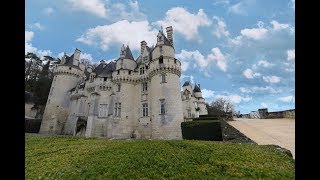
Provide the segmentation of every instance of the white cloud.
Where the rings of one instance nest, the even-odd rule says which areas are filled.
[[[45,29],[43,28],[45,27],[38,22],[35,23],[30,25],[29,24],[29,28],[33,29],[37,29],[41,30]]]
[[[194,51],[191,51],[181,50],[181,53],[179,54],[174,55],[183,62],[181,63],[187,63],[187,65],[182,68],[184,71],[188,69],[189,67],[189,63],[193,64],[192,63],[192,61],[196,61],[195,65],[200,67],[200,68],[204,69],[208,66],[210,62],[212,62],[216,61],[217,65],[222,71],[226,72],[227,65],[225,56],[222,54],[219,48],[212,48],[211,50],[211,54],[208,54],[206,59],[198,50]],[[211,76],[208,73],[210,72],[206,72],[206,76],[207,75]]]
[[[255,28],[247,29],[249,28],[243,29],[241,31],[242,36],[249,38],[249,39],[260,40],[266,37],[266,35],[268,31],[267,29],[262,27],[257,27],[259,28]]]
[[[265,82],[273,83],[277,83],[280,82],[280,77],[276,76],[264,76],[262,77]]]
[[[291,50],[287,50],[287,60],[294,60],[295,58],[295,49]]]
[[[247,69],[243,71],[243,75],[248,79],[254,79],[252,78],[262,75],[259,73],[254,73],[251,69]]]
[[[274,94],[276,94],[282,92],[282,90],[281,89],[277,89],[277,90],[269,86],[262,87],[255,86],[248,88],[244,87],[240,87],[239,90],[243,93],[253,93],[264,92],[262,93],[268,92]]]
[[[85,53],[81,53],[80,56],[80,61],[82,59],[86,59],[92,61],[93,59],[91,55],[92,54]]]
[[[204,12],[203,9],[199,9],[198,13],[197,14],[193,14],[189,12],[185,9],[181,7],[174,7],[166,12],[166,17],[162,20],[155,22],[157,25],[166,27],[168,26],[172,26],[175,31],[184,35],[187,40],[191,40],[196,38],[198,34],[198,28],[202,26],[207,26],[211,25],[211,21],[210,20]]]
[[[277,99],[283,102],[293,102],[294,104],[295,100],[295,97],[293,96],[284,96],[286,97],[281,97]]]
[[[133,50],[140,50],[140,41],[145,40],[149,45],[154,43],[156,40],[156,36],[158,32],[157,30],[151,28],[148,21],[142,21],[138,22],[134,21],[130,22],[126,20],[123,20],[109,25],[97,26],[98,27],[88,29],[85,34],[84,34],[79,38],[75,41],[81,42],[88,45],[98,45],[102,49],[106,51],[110,48],[109,47],[115,44],[119,45],[128,43],[132,51]]]
[[[25,42],[27,43],[31,41],[34,36],[34,32],[30,31],[25,31]]]
[[[267,108],[268,107],[266,103],[262,102],[261,105],[263,108]]]
[[[272,20],[271,23],[273,26],[273,30],[276,31],[288,28],[289,26],[289,24],[282,24],[274,20]]]
[[[49,16],[52,14],[53,14],[54,10],[54,9],[50,7],[46,7],[48,8],[43,9],[43,13]]]
[[[215,31],[212,33],[219,38],[223,36],[224,36],[228,37],[229,35],[229,33],[227,29],[226,30],[226,25],[224,21],[220,18],[216,16],[214,16],[214,19],[217,20],[217,23]]]
[[[25,31],[25,54],[29,53],[27,52],[34,53],[40,57],[42,60],[43,56],[47,55],[51,56],[52,54],[53,53],[49,50],[38,50],[35,46],[34,48],[31,42],[34,36],[34,32],[30,31]]]
[[[258,65],[260,65],[267,68],[270,67],[274,66],[274,64],[264,60],[260,60],[258,63]]]
[[[217,65],[220,69],[221,70],[225,72],[226,72],[227,65],[226,64],[226,59],[225,57],[221,52],[219,48],[214,48],[210,51],[212,51],[212,53],[208,55],[208,59],[211,60],[217,61]]]
[[[113,21],[124,20],[133,21],[137,21],[146,20],[147,18],[145,14],[141,12],[139,6],[138,1],[129,1],[128,5],[130,6],[128,8],[127,5],[120,3],[116,3],[111,5],[111,7],[107,10],[109,13],[109,19],[112,19]]]
[[[201,90],[203,98],[208,99],[215,97],[214,96],[214,91],[206,89],[203,89]]]
[[[71,6],[74,10],[85,11],[92,14],[102,18],[106,18],[107,16],[107,9],[106,9],[103,1],[101,0],[68,0]]]
[[[230,100],[231,102],[237,104],[241,102],[242,101],[247,102],[253,99],[252,98],[252,97],[247,96],[245,97],[240,96],[235,94],[231,95],[217,95],[216,98],[222,98]]]
[[[255,3],[255,0],[244,0],[240,1],[240,2],[229,7],[228,12],[229,12],[239,15],[248,15],[248,9],[252,7],[251,6]]]

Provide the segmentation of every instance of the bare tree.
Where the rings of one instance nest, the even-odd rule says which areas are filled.
[[[223,98],[219,98],[209,104],[207,104],[208,114],[215,115],[232,115],[235,111],[234,105],[232,104],[230,100]]]

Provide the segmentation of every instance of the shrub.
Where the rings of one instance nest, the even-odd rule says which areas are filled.
[[[215,117],[201,117],[197,118],[193,118],[193,121],[197,121],[208,120],[218,120],[221,118]]]
[[[183,122],[181,123],[182,133],[183,139],[194,140],[203,140],[218,141],[222,141],[222,135],[221,126],[221,122],[218,120],[202,120],[200,121]]]

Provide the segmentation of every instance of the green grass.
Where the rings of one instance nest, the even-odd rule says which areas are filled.
[[[294,160],[285,154],[281,153],[271,146],[262,146],[247,144],[240,144],[206,141],[178,140],[111,140],[91,138],[84,138],[57,136],[53,137],[35,136],[30,136],[26,135],[25,166],[25,171],[26,179],[228,179],[233,178],[240,179],[294,179]]]

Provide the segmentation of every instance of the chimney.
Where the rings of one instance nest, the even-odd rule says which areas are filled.
[[[143,52],[147,45],[146,41],[142,40],[144,41],[141,41],[141,56]]]
[[[78,66],[79,64],[80,55],[81,51],[80,50],[76,48],[73,56],[73,65]]]
[[[166,27],[167,38],[171,43],[173,46],[173,31],[172,26],[168,26],[170,27]]]

